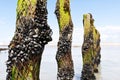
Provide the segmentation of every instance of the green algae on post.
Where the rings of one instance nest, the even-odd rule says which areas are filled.
[[[71,19],[70,8],[70,0],[57,0],[55,13],[58,21],[60,34],[59,38],[58,47],[57,53],[56,56],[57,63],[58,67],[57,80],[73,80],[74,72],[74,67],[72,59],[71,50],[72,40],[73,24]]]
[[[89,14],[84,14],[83,17],[84,33],[84,41],[82,47],[82,53],[83,63],[83,67],[82,71],[81,80],[96,80],[94,73],[95,72],[99,71],[97,69],[97,68],[100,63],[100,56],[101,58],[100,52],[100,48],[101,50],[100,45],[100,33],[96,30],[98,29],[95,29],[94,23],[94,19],[92,18],[92,14],[88,13]]]
[[[6,79],[9,80],[41,80],[39,79],[40,69],[40,65],[43,51],[45,46],[48,42],[52,40],[51,35],[52,35],[52,31],[47,23],[47,5],[47,0],[18,0],[17,9],[17,15],[16,26],[16,30],[14,36],[9,45],[9,53],[7,63],[7,74],[8,72]]]

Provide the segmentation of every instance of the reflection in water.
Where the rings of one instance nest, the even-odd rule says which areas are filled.
[[[95,74],[96,80],[102,80],[101,73],[101,65],[98,66],[98,71],[100,72],[96,73]]]

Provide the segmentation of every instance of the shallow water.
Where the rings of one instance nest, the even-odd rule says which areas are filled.
[[[96,74],[97,78],[97,80],[120,80],[120,76],[119,78],[120,72],[120,46],[102,46],[101,53],[102,56],[101,61],[101,65],[99,67],[100,72]],[[58,80],[56,79],[57,71],[57,64],[55,58],[56,53],[57,49],[57,47],[50,46],[46,46],[44,51],[43,53],[41,65],[40,78],[42,80]],[[81,47],[73,47],[72,50],[72,54],[74,63],[75,75],[74,80],[80,80],[81,73],[82,67],[82,62]],[[8,55],[8,52],[7,51],[4,51],[0,52],[0,80],[6,80],[6,63],[5,63],[7,59]]]

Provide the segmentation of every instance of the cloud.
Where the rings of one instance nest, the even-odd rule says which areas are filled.
[[[96,29],[100,32],[101,38],[100,36],[101,40],[101,43],[110,43],[111,44],[115,43],[117,43],[115,44],[120,43],[120,26],[107,26],[101,27],[97,26]],[[83,41],[84,30],[83,27],[74,27],[73,36],[73,45],[82,45]]]
[[[112,43],[110,44],[116,43],[120,43],[120,26],[107,26],[101,27],[97,26],[96,28],[100,33],[101,37],[100,37],[101,39],[101,43]],[[73,45],[77,45],[78,46],[82,45],[83,41],[84,30],[83,27],[76,27],[74,26],[73,30],[72,43]],[[52,45],[57,45],[57,44],[59,37],[59,29],[53,29],[53,37],[52,35],[53,41],[48,44]]]
[[[3,45],[8,45],[10,43],[6,42],[2,41],[4,42],[0,42],[0,46]]]
[[[104,27],[99,27],[97,28],[99,31],[101,35],[101,41],[105,43],[105,42],[112,43],[120,43],[120,39],[119,41],[120,37],[120,34],[119,36],[120,32],[120,26],[106,26]]]

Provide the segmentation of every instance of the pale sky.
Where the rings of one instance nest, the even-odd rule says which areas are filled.
[[[82,25],[83,14],[88,13],[92,13],[93,17],[95,20],[95,25],[97,29],[98,29],[101,34],[101,42],[104,43],[120,43],[120,0],[85,0],[71,0],[71,11],[72,19],[74,26],[73,40],[73,44],[81,45],[83,40],[83,23]],[[0,44],[9,44],[14,34],[15,29],[16,17],[16,8],[17,0],[1,0],[0,3]],[[56,1],[58,0],[48,0],[48,6],[47,4],[48,10],[48,23],[52,29],[53,31],[53,41],[49,44],[57,44],[58,39],[59,35],[59,29],[56,17],[54,13]]]

